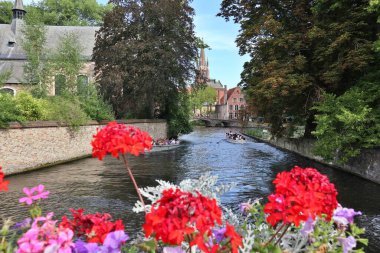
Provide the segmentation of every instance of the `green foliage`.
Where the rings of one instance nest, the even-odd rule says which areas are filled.
[[[201,87],[190,94],[190,107],[193,109],[194,113],[196,109],[197,109],[201,110],[204,104],[210,105],[215,103],[217,100],[217,93],[215,89],[209,86],[203,86],[205,87]]]
[[[24,51],[28,59],[24,66],[24,76],[26,84],[33,84],[32,93],[39,97],[43,97],[47,95],[47,85],[49,82],[49,78],[51,74],[50,69],[48,58],[48,54],[45,46],[46,40],[46,29],[44,25],[40,19],[37,12],[32,9],[25,17],[25,25],[22,29],[23,34],[23,38],[21,44]]]
[[[90,84],[83,88],[79,94],[79,98],[81,105],[82,108],[89,117],[94,120],[113,120],[114,118],[114,114],[113,114],[111,106],[105,102],[104,102],[103,98],[99,95],[96,89],[95,84]]]
[[[129,114],[139,118],[164,118],[176,125],[184,123],[183,129],[187,129],[186,117],[183,113],[188,111],[185,104],[181,101],[179,93],[186,92],[186,87],[195,73],[195,59],[197,54],[193,20],[194,11],[189,4],[190,0],[180,1],[163,0],[153,1],[112,1],[116,6],[105,15],[104,22],[97,35],[93,58],[95,62],[97,75],[101,93],[112,106],[117,118],[123,118]],[[182,115],[181,119],[171,118]],[[181,106],[185,108],[176,108]]]
[[[52,66],[55,72],[65,77],[65,81],[60,89],[64,93],[73,94],[77,94],[78,88],[78,82],[77,77],[80,71],[84,65],[84,61],[81,56],[82,49],[80,45],[81,45],[77,35],[73,33],[69,33],[63,35],[60,39],[56,52],[51,56]]]
[[[344,163],[350,158],[354,157],[360,154],[361,149],[380,146],[380,110],[379,106],[380,100],[380,92],[379,88],[380,72],[368,76],[361,81],[357,87],[353,87],[342,95],[338,97],[332,94],[325,94],[323,101],[318,104],[315,108],[318,113],[316,117],[317,124],[317,128],[314,134],[317,138],[315,149],[315,153],[323,157],[328,160],[332,160],[337,155],[339,162]]]
[[[246,87],[250,102],[259,114],[270,121],[272,134],[278,136],[283,135],[282,119],[283,115],[304,118],[305,130],[305,135],[309,136],[314,127],[313,123],[314,111],[309,109],[322,98],[321,93],[326,92],[338,95],[343,93],[356,84],[373,63],[378,65],[374,55],[373,44],[376,39],[377,14],[368,12],[368,1],[359,1],[354,4],[350,1],[327,1],[323,0],[309,1],[250,1],[222,0],[220,17],[231,18],[242,26],[237,41],[241,54],[247,54],[251,55],[251,60],[244,65],[244,69],[241,75],[243,83]]]
[[[264,129],[248,129],[244,131],[247,135],[259,138],[265,139],[269,139],[270,137],[270,135],[268,131],[264,131]]]
[[[25,92],[18,92],[16,97],[15,100],[17,110],[19,111],[23,118],[24,118],[30,121],[41,120],[46,116],[46,104],[43,100],[35,98],[29,93]]]
[[[182,93],[177,95],[178,97],[172,99],[178,103],[177,106],[173,106],[171,102],[167,104],[168,108],[165,111],[169,114],[164,116],[168,119],[168,136],[178,136],[179,133],[184,134],[188,133],[192,131],[192,126],[190,122],[190,114],[189,99],[187,93]]]
[[[101,24],[104,15],[107,11],[111,10],[112,6],[99,4],[96,0],[62,0],[58,1],[54,0],[43,0],[31,5],[26,7],[28,13],[31,11],[37,11],[42,22],[46,25],[71,26],[96,26]]]
[[[0,4],[0,24],[10,24],[12,19],[12,11],[13,3],[10,1],[1,1]]]
[[[9,79],[11,75],[11,71],[3,71],[5,72],[0,72],[0,87],[2,87],[8,79]]]
[[[12,121],[17,121],[22,122],[26,120],[25,117],[23,117],[22,113],[16,105],[17,105],[15,99],[10,94],[0,93],[0,128],[4,128],[8,127],[8,123]]]
[[[75,130],[80,126],[86,124],[89,119],[85,112],[81,109],[81,104],[78,98],[74,97],[58,96],[53,97],[48,97],[48,105],[47,120],[53,120],[58,121],[64,124],[66,124],[70,127]]]

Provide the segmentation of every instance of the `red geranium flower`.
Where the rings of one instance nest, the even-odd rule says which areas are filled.
[[[5,176],[5,175],[2,170],[2,168],[0,165],[0,191],[8,191],[8,187],[9,181],[7,181],[3,180]]]
[[[80,209],[76,210],[74,209],[70,209],[71,214],[72,212],[73,219],[69,220],[66,215],[62,217],[62,221],[58,227],[68,228],[74,231],[75,235],[78,237],[82,237],[84,236],[87,242],[99,243],[103,243],[107,235],[111,232],[119,230],[124,230],[124,226],[121,220],[117,220],[114,222],[111,221],[112,218],[110,214],[106,213],[100,214],[101,213],[92,214],[88,214],[84,215],[84,209]]]
[[[94,135],[91,144],[93,148],[92,150],[93,156],[101,160],[109,153],[114,157],[119,157],[119,153],[124,154],[129,153],[137,156],[141,153],[145,152],[145,150],[150,150],[152,147],[152,139],[150,135],[146,132],[140,130],[139,128],[131,126],[127,126],[123,124],[119,124],[116,122],[110,122],[105,127],[98,131],[96,135]]]
[[[294,223],[297,227],[301,221],[305,221],[310,217],[314,220],[317,216],[321,217],[323,213],[327,215],[327,220],[331,219],[334,209],[337,207],[338,203],[336,198],[337,194],[335,187],[326,176],[321,174],[315,168],[307,168],[303,169],[297,166],[296,166],[289,172],[285,172],[279,173],[273,182],[275,185],[275,192],[268,197],[269,202],[264,206],[264,212],[268,214],[267,221],[274,226],[281,221],[285,223]]]
[[[185,239],[192,245],[198,245],[200,249],[205,246],[204,236],[210,236],[212,232],[211,229],[217,224],[221,225],[222,221],[221,218],[222,214],[221,210],[217,204],[215,199],[210,199],[198,193],[194,195],[188,192],[184,192],[179,189],[169,189],[164,191],[163,192],[163,197],[155,203],[153,205],[150,213],[146,214],[146,222],[143,226],[145,232],[145,236],[148,237],[153,234],[157,240],[161,239],[165,243],[176,245],[180,245]]]

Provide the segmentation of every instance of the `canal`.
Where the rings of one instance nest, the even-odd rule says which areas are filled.
[[[237,183],[236,187],[230,192],[225,194],[222,199],[223,204],[233,207],[246,200],[269,196],[273,189],[272,182],[278,172],[291,169],[295,165],[303,167],[314,167],[328,176],[335,185],[339,193],[338,200],[343,206],[362,211],[363,215],[356,220],[359,225],[366,228],[367,232],[366,236],[370,241],[370,246],[367,252],[380,253],[380,186],[350,174],[335,170],[287,152],[282,151],[265,144],[252,141],[242,145],[229,143],[224,140],[225,132],[230,129],[216,128],[197,128],[194,132],[188,135],[182,136],[182,145],[177,149],[147,154],[139,157],[129,157],[130,163],[139,186],[156,186],[155,180],[160,179],[178,183],[184,179],[191,178],[197,178],[201,175],[208,172],[219,177],[221,183]],[[108,157],[103,162],[90,158],[55,166],[41,170],[13,176],[7,178],[10,182],[10,191],[0,195],[0,217],[12,217],[14,221],[18,221],[27,215],[27,209],[18,204],[18,198],[23,195],[22,188],[44,184],[51,193],[48,201],[42,202],[42,208],[46,211],[55,211],[56,218],[69,213],[68,208],[83,208],[88,212],[108,212],[115,218],[122,218],[130,234],[136,233],[143,223],[143,216],[134,214],[132,208],[137,199],[132,183],[129,179],[121,161]]]

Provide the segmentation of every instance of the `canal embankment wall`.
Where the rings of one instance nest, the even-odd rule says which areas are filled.
[[[363,150],[359,156],[355,158],[351,159],[345,164],[339,164],[336,159],[330,162],[325,161],[322,157],[316,156],[313,152],[315,140],[310,139],[296,138],[288,138],[264,139],[252,136],[249,136],[258,141],[265,142],[275,147],[288,151],[295,153],[302,156],[327,165],[359,176],[374,182],[380,184],[380,148],[371,149],[367,149]]]
[[[18,123],[11,123],[9,128],[5,129],[0,129],[0,164],[3,168],[5,175],[12,175],[53,165],[90,156],[92,151],[91,142],[93,136],[97,131],[97,129],[105,126],[108,122],[102,122],[92,121],[85,125],[74,129],[70,127],[61,125],[57,122],[39,121],[41,122],[27,122],[22,125]],[[167,137],[167,122],[164,120],[125,120],[117,122],[135,126],[147,132],[155,139]]]

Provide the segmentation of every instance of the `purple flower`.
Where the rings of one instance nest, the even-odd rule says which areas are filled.
[[[357,213],[354,209],[350,208],[348,208],[338,207],[334,212],[333,216],[333,220],[337,223],[339,223],[345,225],[349,224],[354,222],[354,216],[358,215],[362,215],[362,214],[359,210]]]
[[[164,247],[163,249],[163,253],[185,253],[185,251],[179,246],[175,246],[177,247]]]
[[[343,248],[343,253],[347,253],[351,250],[356,247],[356,241],[354,237],[352,236],[350,236],[346,238],[338,238],[338,240],[341,244]]]
[[[215,236],[216,243],[219,243],[225,238],[226,228],[222,228],[220,229],[213,229],[212,231],[214,238]]]
[[[246,202],[244,203],[239,204],[239,208],[242,213],[244,214],[249,212],[252,207],[252,205],[250,203]]]
[[[305,222],[304,226],[300,231],[302,235],[306,237],[311,233],[312,233],[314,229],[315,222],[310,216],[306,222]]]
[[[101,251],[100,248],[97,243],[87,243],[81,240],[77,240],[75,243],[75,248],[74,246],[75,251],[73,252],[78,253],[97,253]],[[104,251],[107,252],[109,251]]]
[[[123,243],[124,244],[129,238],[129,236],[122,230],[119,230],[109,233],[104,241],[103,246],[107,248],[108,248],[108,252],[113,253],[120,252],[120,249]]]
[[[15,229],[21,229],[29,227],[31,224],[32,219],[31,218],[28,218],[24,219],[24,220],[20,222],[15,224],[12,228]]]

